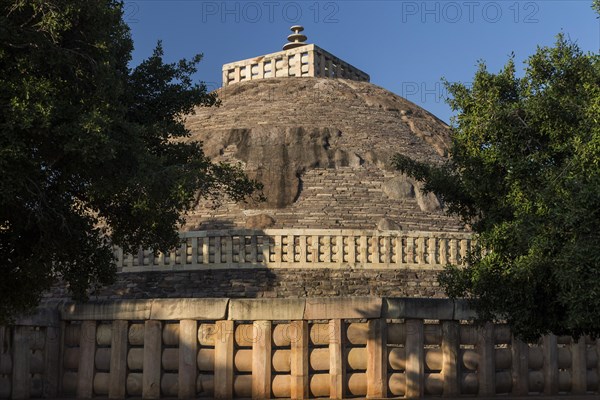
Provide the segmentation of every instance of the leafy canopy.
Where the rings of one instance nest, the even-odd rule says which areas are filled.
[[[122,2],[109,0],[89,1],[61,0],[0,0],[0,291],[0,322],[38,304],[43,292],[59,279],[64,280],[76,299],[84,299],[90,287],[110,283],[116,274],[111,244],[130,250],[139,246],[165,250],[178,244],[177,228],[183,213],[191,207],[198,196],[214,196],[225,194],[238,202],[260,186],[246,177],[238,167],[211,163],[198,143],[186,143],[178,139],[188,136],[183,116],[192,112],[194,107],[216,105],[216,96],[207,93],[204,85],[191,81],[202,56],[165,64],[160,43],[150,57],[134,69],[128,67],[133,46],[128,27],[124,24]]]
[[[439,278],[450,296],[471,298],[481,320],[506,319],[520,336],[531,338],[550,332],[573,335],[600,334],[600,215],[600,60],[597,54],[583,54],[579,47],[560,36],[553,47],[543,47],[527,60],[523,77],[517,77],[512,58],[499,73],[493,74],[481,63],[470,88],[462,84],[447,84],[451,97],[449,103],[458,116],[453,120],[451,158],[442,167],[420,164],[403,155],[396,156],[394,162],[398,169],[424,182],[424,190],[435,192],[445,204],[449,212],[460,216],[475,232],[480,247],[472,250],[469,266],[463,269],[450,266]]]

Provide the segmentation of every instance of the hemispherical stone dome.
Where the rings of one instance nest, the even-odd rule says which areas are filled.
[[[219,107],[200,108],[186,120],[192,136],[187,140],[203,141],[205,153],[216,161],[240,162],[249,176],[263,182],[267,202],[238,204],[225,202],[216,207],[208,201],[202,201],[187,217],[186,230],[198,230],[236,228],[296,228],[454,231],[463,229],[458,221],[445,215],[437,198],[432,194],[425,196],[421,194],[418,184],[394,170],[389,163],[394,153],[405,154],[417,160],[438,163],[444,162],[449,142],[448,126],[428,112],[401,97],[370,83],[338,79],[285,77],[242,82],[220,89],[218,93],[222,103]]]

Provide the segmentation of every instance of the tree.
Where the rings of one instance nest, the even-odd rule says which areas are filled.
[[[152,55],[133,70],[128,67],[133,46],[128,27],[123,21],[123,4],[117,1],[33,0],[0,0],[0,212],[0,323],[37,305],[43,293],[61,278],[76,299],[84,299],[91,287],[110,283],[116,274],[112,245],[118,245],[129,251],[140,246],[162,250],[173,248],[179,243],[177,228],[185,211],[192,207],[198,196],[213,197],[224,194],[239,202],[261,186],[246,177],[239,167],[212,163],[203,153],[200,144],[180,140],[188,136],[183,120],[197,105],[210,106],[217,104],[217,97],[207,93],[204,85],[193,82],[191,77],[196,71],[201,55],[174,63],[164,63],[160,42]]]
[[[451,213],[459,216],[475,233],[478,245],[470,254],[469,266],[463,269],[450,265],[439,278],[450,297],[465,297],[471,300],[481,320],[506,319],[520,336],[531,339],[549,332],[572,335],[600,334],[600,187],[600,60],[597,54],[585,54],[574,44],[559,35],[554,47],[542,47],[526,61],[524,75],[518,78],[513,58],[498,74],[489,73],[484,63],[480,63],[471,87],[460,84],[447,84],[451,98],[448,103],[459,114],[453,119],[451,157],[444,165],[434,166],[419,163],[399,154],[393,160],[398,169],[423,182],[425,192],[436,192]]]

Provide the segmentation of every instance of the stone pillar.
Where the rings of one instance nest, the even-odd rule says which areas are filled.
[[[368,254],[369,250],[368,245],[368,239],[366,236],[362,235],[360,238],[360,263],[361,263],[363,267],[368,263]]]
[[[228,78],[229,72],[228,70],[223,70],[222,73],[222,86],[224,87],[228,86],[229,82],[229,76]]]
[[[121,399],[126,397],[127,364],[128,344],[128,321],[119,320],[115,320],[112,325],[111,342],[110,374],[109,389],[109,398],[114,399]]]
[[[528,345],[514,337],[513,335],[511,348],[512,356],[512,394],[516,396],[527,396],[529,392],[529,378],[528,351]]]
[[[161,379],[162,338],[162,325],[160,321],[150,320],[145,321],[144,334],[143,369],[143,374],[142,379],[143,383],[142,396],[143,399],[156,399],[160,398],[161,393],[160,389]]]
[[[295,64],[294,68],[295,76],[297,77],[301,77],[302,75],[302,56],[301,52],[298,52],[298,53],[294,55]]]
[[[178,395],[180,399],[188,399],[196,397],[197,362],[198,344],[198,332],[197,321],[193,320],[181,320],[179,328],[179,360],[178,371],[179,375],[178,380]]]
[[[309,50],[308,55],[308,76],[311,77],[315,77],[316,70],[315,65],[316,61],[315,56],[315,50],[313,49],[314,50]]]
[[[47,398],[54,398],[58,396],[58,391],[61,374],[61,361],[60,357],[61,351],[60,328],[48,326],[46,330],[45,361],[44,385],[43,390],[43,396]]]
[[[443,379],[443,397],[457,397],[460,392],[460,385],[459,352],[460,347],[459,324],[457,321],[442,321],[442,349],[443,365],[442,369]]]
[[[272,342],[272,325],[271,321],[254,321],[253,326],[252,362],[252,399],[266,399],[271,397],[271,384],[272,376],[271,372],[272,354],[271,350]]]
[[[236,66],[234,70],[234,78],[232,82],[230,83],[237,83],[241,81],[241,70],[240,66]]]
[[[12,359],[13,363],[12,376],[12,399],[28,399],[30,396],[30,382],[31,378],[30,373],[30,360],[31,356],[30,345],[31,347],[30,341],[31,327],[25,326],[14,326],[13,349]]]
[[[215,352],[214,394],[216,399],[231,399],[233,396],[233,383],[234,361],[234,321],[216,321]]]
[[[334,319],[329,322],[329,343],[330,369],[329,373],[330,377],[330,399],[342,399],[344,394],[344,385],[346,378],[346,363],[344,359],[345,337],[344,331],[345,325],[343,321],[339,319]]]
[[[385,319],[374,319],[368,321],[367,352],[367,398],[381,398],[387,396],[387,325]]]
[[[571,393],[578,395],[585,394],[587,390],[587,376],[586,353],[586,340],[585,336],[581,336],[577,342],[573,338],[570,346],[572,355],[572,368],[571,372],[572,376],[572,388]]]
[[[84,321],[81,326],[81,332],[79,353],[80,354],[77,383],[77,398],[91,398],[93,395],[93,384],[95,368],[94,364],[96,348],[96,321]]]
[[[544,385],[544,395],[554,395],[558,394],[558,357],[557,336],[551,334],[543,337],[543,345],[544,361],[543,365]]]
[[[495,346],[494,325],[491,323],[486,323],[484,327],[478,330],[476,349],[479,356],[479,360],[477,374],[479,381],[479,396],[495,396]]]
[[[258,62],[257,67],[257,75],[255,79],[263,79],[264,77],[264,60],[262,60]]]
[[[405,395],[407,399],[415,399],[423,397],[424,393],[424,331],[423,320],[409,319],[406,322],[406,342],[405,346],[406,362],[406,390]]]
[[[290,330],[294,333],[291,339],[291,399],[305,399],[309,397],[309,373],[308,369],[309,365],[308,343],[309,337],[307,321],[292,321],[290,324]]]

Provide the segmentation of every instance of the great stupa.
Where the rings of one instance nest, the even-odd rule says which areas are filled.
[[[465,302],[446,298],[436,278],[446,264],[464,265],[472,237],[457,220],[446,215],[436,195],[423,195],[418,183],[392,169],[389,158],[398,153],[435,164],[446,160],[450,138],[449,126],[416,105],[372,83],[366,73],[313,44],[307,44],[302,26],[294,26],[282,51],[224,65],[219,107],[199,108],[187,120],[191,140],[203,142],[204,150],[215,162],[240,163],[249,176],[263,182],[266,201],[242,203],[201,201],[186,217],[180,247],[164,254],[143,248],[131,255],[117,250],[118,274],[116,284],[96,290],[88,303],[73,303],[61,287],[48,294],[37,314],[20,318],[11,327],[0,327],[0,398],[205,398],[293,398],[408,398],[548,394],[598,394],[600,341],[548,336],[533,344],[521,343],[502,322],[478,327],[468,322],[474,316]]]

